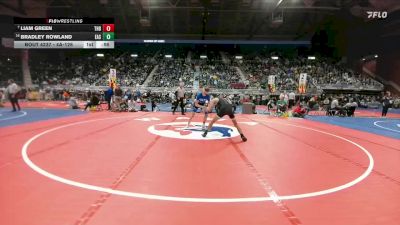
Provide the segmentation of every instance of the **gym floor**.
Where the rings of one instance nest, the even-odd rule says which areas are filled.
[[[0,216],[0,223],[6,225],[38,225],[71,224],[112,225],[123,224],[158,225],[204,225],[297,224],[320,225],[398,225],[400,220],[400,114],[391,113],[389,118],[376,118],[376,112],[360,112],[353,118],[309,116],[305,119],[279,118],[259,114],[249,115],[237,114],[237,120],[248,138],[248,142],[242,142],[228,117],[220,120],[206,138],[201,137],[201,114],[197,114],[191,127],[185,128],[189,114],[183,116],[178,113],[158,112],[116,113],[104,111],[86,113],[67,109],[65,104],[59,102],[47,103],[23,103],[23,111],[11,113],[9,108],[0,108]]]

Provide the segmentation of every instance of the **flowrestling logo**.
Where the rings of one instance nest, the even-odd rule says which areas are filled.
[[[148,128],[148,130],[150,133],[164,137],[193,140],[212,140],[232,138],[240,135],[239,134],[236,128],[230,126],[219,124],[214,124],[212,130],[208,133],[206,138],[202,137],[204,131],[202,128],[202,123],[196,122],[192,122],[191,126],[187,127],[187,122],[173,122],[169,123],[165,123],[153,125]]]
[[[367,11],[368,18],[376,18],[383,19],[387,18],[387,12],[385,11]]]

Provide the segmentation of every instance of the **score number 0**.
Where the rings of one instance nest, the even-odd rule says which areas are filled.
[[[102,26],[103,29],[103,32],[114,32],[114,24],[103,24],[103,28]]]

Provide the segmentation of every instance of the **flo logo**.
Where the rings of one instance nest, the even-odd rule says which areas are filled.
[[[368,18],[378,18],[382,19],[387,18],[387,12],[385,11],[367,11]]]
[[[170,123],[166,123],[154,125],[149,127],[148,131],[153,134],[165,137],[182,139],[197,140],[211,140],[232,138],[238,136],[239,134],[236,128],[230,126],[219,124],[214,124],[213,128],[208,134],[206,138],[201,136],[204,131],[202,129],[202,123],[196,122],[192,123],[191,127],[187,127],[187,122],[172,122]]]

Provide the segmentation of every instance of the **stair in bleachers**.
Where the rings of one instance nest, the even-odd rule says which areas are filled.
[[[236,66],[235,67],[235,68],[240,76],[241,81],[244,82],[247,80],[245,74],[243,72],[240,67]]]
[[[32,86],[32,81],[29,64],[29,54],[28,50],[22,50],[21,54],[22,60],[22,67],[23,79],[23,83],[25,87],[29,87]]]
[[[158,65],[156,65],[152,70],[142,85],[142,87],[147,87],[148,85],[152,80],[153,76],[157,70],[158,69]]]

